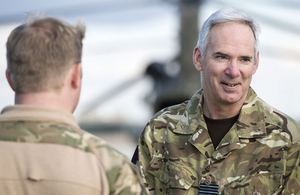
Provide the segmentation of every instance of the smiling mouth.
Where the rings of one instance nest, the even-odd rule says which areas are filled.
[[[239,85],[237,84],[233,84],[223,83],[223,82],[221,83],[230,87],[233,87]]]

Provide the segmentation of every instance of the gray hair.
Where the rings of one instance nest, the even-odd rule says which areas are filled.
[[[211,15],[204,23],[200,31],[199,38],[197,44],[197,45],[200,49],[201,53],[201,56],[205,56],[209,38],[209,35],[212,28],[217,25],[233,22],[238,22],[249,26],[253,32],[255,40],[255,54],[258,52],[258,36],[260,32],[260,28],[258,23],[252,17],[245,13],[239,10],[232,8],[226,8],[228,9],[223,9],[216,12]],[[254,57],[255,63],[257,54]]]

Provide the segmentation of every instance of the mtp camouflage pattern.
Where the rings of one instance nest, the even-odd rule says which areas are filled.
[[[72,157],[81,156],[77,153],[86,153],[89,158],[85,159],[69,159],[71,166],[73,161],[86,162],[91,159],[95,159],[95,166],[87,169],[92,171],[88,174],[96,175],[95,177],[100,178],[96,174],[105,175],[101,178],[107,178],[107,190],[98,189],[98,194],[109,194],[130,195],[147,194],[137,170],[128,160],[125,156],[111,147],[103,140],[85,131],[81,130],[78,126],[70,124],[66,122],[49,119],[42,116],[36,118],[31,116],[32,110],[40,112],[41,109],[28,106],[18,106],[6,107],[3,112],[10,112],[10,109],[17,110],[13,112],[28,112],[27,117],[8,117],[0,116],[0,143],[3,145],[11,143],[25,143],[23,144],[33,143],[34,147],[40,148],[44,145],[62,146],[62,149],[69,148],[74,148],[75,150],[67,149],[74,154]],[[51,110],[52,114],[56,114],[57,118],[64,116],[56,110]],[[5,156],[1,156],[0,164],[5,162]],[[3,182],[8,178],[0,178],[2,181],[0,189],[3,187]],[[59,162],[65,162],[67,157],[63,157]],[[69,182],[58,182],[58,185],[62,185]],[[43,114],[47,113],[43,107]],[[23,193],[27,194],[24,187]],[[4,152],[0,147],[0,153]],[[51,154],[55,159],[55,153]],[[97,194],[97,189],[96,191],[92,194]],[[90,158],[91,154],[94,158]],[[89,165],[93,163],[85,163]],[[34,185],[38,185],[36,181]],[[84,167],[84,164],[79,165]],[[101,167],[101,170],[96,167]],[[74,172],[79,171],[75,169]],[[18,169],[17,167],[12,169]],[[80,183],[77,184],[82,186]]]
[[[162,110],[155,115],[146,126],[139,140],[139,159],[138,164],[145,184],[152,194],[195,195],[199,193],[199,183],[206,185],[218,185],[218,194],[231,195],[252,195],[285,194],[293,195],[300,194],[300,140],[300,131],[299,124],[286,115],[273,108],[260,99],[250,86],[245,103],[240,112],[239,118],[215,149],[209,135],[203,115],[202,104],[203,98],[201,89],[188,101]]]

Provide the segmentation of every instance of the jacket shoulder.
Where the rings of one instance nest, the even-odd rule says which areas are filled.
[[[186,110],[187,105],[189,102],[188,100],[184,102],[183,103],[171,106],[168,107],[163,109],[158,112],[151,118],[149,123],[148,124],[156,126],[159,125],[167,124],[170,122],[175,125],[180,119],[185,112]]]
[[[182,103],[167,107],[161,110],[154,115],[151,119],[151,121],[159,118],[165,118],[169,116],[170,115],[183,115],[186,109],[186,107],[189,101],[188,100]]]
[[[271,106],[265,102],[263,100],[259,99],[264,109],[265,119],[267,123],[280,127],[282,130],[290,135],[293,143],[298,142],[300,139],[300,127],[299,123],[288,115]]]

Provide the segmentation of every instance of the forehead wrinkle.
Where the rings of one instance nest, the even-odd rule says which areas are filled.
[[[242,27],[247,26],[242,24],[234,24],[230,23],[232,24],[227,24],[215,26],[214,29],[213,27],[209,36],[209,41],[207,47],[208,51],[210,49],[212,53],[210,54],[213,55],[218,53],[218,52],[229,56],[237,52],[240,53],[242,48],[246,48],[242,52],[246,52],[240,56],[238,57],[248,57],[253,58],[255,50],[255,38],[252,31],[250,27],[248,27],[249,29]],[[236,36],[232,35],[232,33],[236,33],[230,29],[238,29],[242,29],[242,32]],[[251,32],[253,39],[253,44],[251,43],[247,37]],[[237,25],[231,27],[228,25]],[[253,50],[249,48],[253,46]],[[245,33],[246,35],[245,37],[244,35]],[[215,29],[218,28],[220,29]]]

